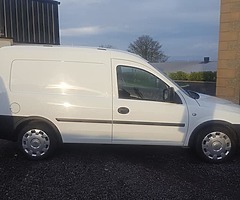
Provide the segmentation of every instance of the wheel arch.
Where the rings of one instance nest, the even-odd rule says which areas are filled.
[[[228,129],[233,133],[235,138],[237,141],[237,145],[239,146],[240,135],[238,135],[232,124],[228,122],[219,120],[211,120],[213,121],[208,121],[201,124],[194,129],[189,139],[188,144],[189,147],[193,147],[196,141],[197,136],[200,131],[208,127],[220,126],[224,127]]]
[[[14,133],[15,137],[15,140],[17,140],[18,135],[21,129],[28,124],[34,122],[46,124],[48,126],[53,129],[53,130],[56,134],[57,141],[60,143],[62,143],[63,142],[60,132],[54,123],[49,120],[45,118],[36,116],[31,116],[33,117],[29,117],[23,118],[16,123],[15,125],[15,129]]]

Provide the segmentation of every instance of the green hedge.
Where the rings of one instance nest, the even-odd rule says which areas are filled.
[[[174,80],[179,80],[196,81],[205,81],[216,82],[216,72],[208,71],[200,72],[196,72],[186,73],[182,71],[176,71],[178,72],[170,73],[169,72],[169,77]]]

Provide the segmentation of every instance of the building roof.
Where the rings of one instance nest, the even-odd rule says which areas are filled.
[[[174,61],[174,62],[156,63],[151,63],[152,66],[166,73],[181,71],[188,73],[194,72],[209,71],[217,71],[217,61],[211,61],[206,63],[199,61]]]

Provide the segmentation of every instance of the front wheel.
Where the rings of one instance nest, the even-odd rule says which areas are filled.
[[[228,160],[231,159],[234,154],[236,150],[236,140],[232,131],[226,127],[216,126],[215,127],[207,128],[199,132],[196,143],[196,150],[200,157],[202,157],[205,161],[213,163],[220,163]]]
[[[33,160],[38,160],[46,158],[53,154],[57,146],[57,140],[56,140],[54,131],[48,126],[40,123],[34,122],[35,123],[30,123],[21,130],[19,134],[18,140],[18,144],[20,149],[27,158]]]

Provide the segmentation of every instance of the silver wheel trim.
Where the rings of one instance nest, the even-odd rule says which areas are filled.
[[[29,155],[33,157],[38,157],[42,156],[48,152],[50,145],[50,140],[48,136],[44,131],[37,129],[31,129],[24,134],[22,140],[22,147],[25,152]]]
[[[202,149],[204,154],[209,158],[213,160],[220,160],[224,158],[230,153],[231,147],[231,141],[229,137],[224,133],[220,132],[211,132],[205,136],[202,142]]]

